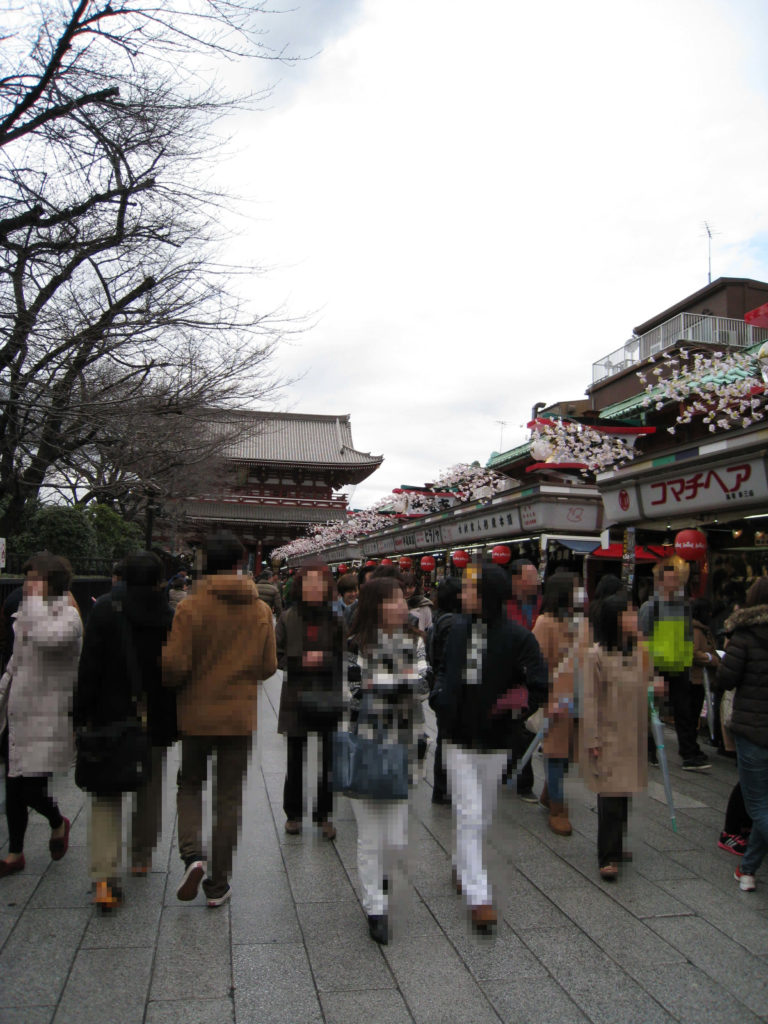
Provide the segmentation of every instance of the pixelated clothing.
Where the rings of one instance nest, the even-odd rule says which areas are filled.
[[[330,605],[313,606],[304,604],[295,604],[280,617],[275,631],[278,666],[284,673],[278,719],[278,732],[291,736],[305,736],[310,732],[324,731],[336,725],[343,709],[343,664],[345,649],[344,624],[340,617],[334,615]],[[312,668],[304,668],[303,655],[310,651],[321,652],[322,663]]]
[[[456,617],[446,644],[444,666],[435,689],[442,692],[442,699],[435,707],[446,740],[470,749],[489,750],[504,750],[513,747],[517,730],[516,721],[547,701],[547,674],[539,646],[534,636],[522,626],[508,621],[501,615],[485,623],[485,648],[482,652],[480,681],[475,683],[475,672],[467,673],[468,658],[472,661],[478,658],[476,630],[473,638],[473,617],[461,615]],[[498,702],[522,686],[527,689],[527,713],[521,708],[504,710]]]
[[[14,652],[8,667],[11,683],[8,705],[9,776],[30,775],[67,771],[74,753],[72,726],[70,715],[82,640],[83,627],[78,610],[71,605],[67,596],[48,599],[35,596],[25,598],[14,618]]]
[[[545,612],[537,618],[533,633],[539,643],[548,671],[550,700],[559,701],[562,706],[573,702],[575,685],[574,670],[578,652],[590,645],[589,625],[584,617],[560,618]],[[565,711],[551,720],[542,745],[545,757],[570,759],[574,754],[574,717]]]
[[[656,670],[662,673],[680,673],[691,667],[693,660],[693,629],[691,612],[689,602],[683,599],[667,601],[655,596],[641,606],[638,619],[641,631],[647,637]]]
[[[122,872],[122,810],[123,798],[120,794],[109,796],[91,795],[90,820],[90,873],[92,881],[118,879]]]
[[[212,819],[212,837],[207,866],[208,876],[215,886],[224,886],[229,880],[233,856],[242,822],[242,799],[251,745],[251,736],[232,736],[219,737],[193,736],[181,739],[181,765],[178,775],[177,803],[179,852],[185,863],[192,859],[206,859],[202,834],[202,790],[207,778],[209,759],[212,767],[213,778]]]
[[[387,635],[380,631],[376,646],[369,651],[358,655],[362,688],[370,697],[365,702],[365,715],[360,717],[357,724],[359,735],[369,739],[375,739],[385,744],[406,744],[409,748],[411,760],[415,758],[415,727],[417,723],[417,701],[414,692],[421,686],[416,667],[416,650],[413,638],[402,634]]]
[[[734,735],[741,735],[761,747],[768,748],[768,605],[758,605],[739,610],[730,617],[726,624],[729,639],[722,665],[718,668],[717,685],[718,689],[736,690],[733,706],[733,715],[730,729]]]
[[[258,682],[271,676],[277,668],[274,627],[271,610],[258,597],[255,585],[248,577],[231,574],[216,574],[202,579],[189,595],[178,607],[162,658],[164,684],[178,688],[177,701],[179,733],[189,736],[248,736],[256,729]]]
[[[584,781],[592,792],[608,796],[621,796],[641,791],[647,787],[648,717],[647,691],[653,677],[652,661],[644,647],[639,645],[631,654],[604,650],[596,644],[582,654],[582,690],[580,704],[580,759]],[[591,748],[599,748],[600,753],[596,759],[588,755]]]
[[[387,898],[383,891],[383,881],[385,870],[385,857],[388,852],[405,850],[407,843],[408,821],[408,804],[404,801],[371,801],[364,799],[354,799],[351,803],[357,824],[358,837],[357,846],[357,863],[362,892],[363,907],[367,915],[381,915],[387,913]]]
[[[466,749],[448,744],[446,748],[447,767],[455,818],[454,863],[465,897],[471,907],[491,903],[492,899],[487,875],[483,862],[483,837],[492,820],[496,805],[500,780],[507,763],[507,754],[503,752],[485,752]]]
[[[610,863],[617,864],[621,862],[623,850],[623,844],[628,818],[628,798],[624,796],[612,796],[598,795],[598,867],[603,867]]]

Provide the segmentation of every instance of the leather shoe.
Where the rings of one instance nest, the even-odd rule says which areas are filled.
[[[13,860],[0,860],[0,878],[22,871],[25,867],[25,859],[23,855]]]
[[[475,930],[481,933],[490,933],[497,923],[497,914],[492,904],[483,904],[471,908],[471,915],[472,925]]]
[[[68,850],[68,844],[71,824],[69,818],[63,817],[64,833],[61,837],[51,837],[49,841],[49,849],[52,860],[57,861],[62,859]]]
[[[381,945],[388,945],[388,916],[384,914],[382,915],[368,915],[367,919],[370,937],[376,942]]]
[[[285,832],[291,835],[297,835],[301,833],[302,829],[302,823],[299,821],[288,819],[285,823]]]

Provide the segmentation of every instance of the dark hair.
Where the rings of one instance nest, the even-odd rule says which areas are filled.
[[[548,578],[544,586],[542,602],[540,608],[540,614],[545,613],[552,615],[558,618],[564,618],[573,611],[574,601],[573,602],[574,589],[578,581],[577,575],[569,571],[559,570]]]
[[[595,600],[600,600],[614,594],[623,589],[623,585],[620,578],[612,573],[609,573],[602,576],[597,583],[595,590]]]
[[[324,587],[323,604],[331,600],[333,592],[333,579],[331,571],[327,564],[319,561],[305,563],[299,569],[295,577],[293,593],[293,600],[299,603],[304,603],[303,590],[303,586],[306,576],[311,572],[319,573],[323,577]]]
[[[380,627],[380,610],[383,602],[402,592],[401,584],[396,579],[389,577],[380,577],[369,581],[360,590],[357,606],[350,625],[350,634],[355,636],[360,650],[364,653],[375,645]]]
[[[596,618],[593,623],[596,642],[607,651],[623,650],[620,622],[620,615],[630,606],[630,596],[625,589],[601,600]]]
[[[112,566],[112,575],[116,577],[121,580],[125,577],[126,562],[125,557],[114,562]]]
[[[461,609],[461,580],[457,577],[448,577],[440,582],[437,588],[437,607],[439,611],[449,613],[458,613]]]
[[[749,588],[746,595],[745,607],[752,607],[758,605],[768,604],[768,577],[759,577]]]
[[[415,576],[412,572],[410,572],[403,575],[402,578],[403,585],[406,587],[417,587],[417,580]]]
[[[46,551],[32,556],[24,566],[25,574],[32,572],[47,583],[47,593],[49,597],[61,597],[69,590],[72,577],[72,569],[68,560],[61,556],[56,556]]]
[[[699,598],[693,601],[691,608],[692,617],[700,622],[705,626],[709,626],[711,617],[711,606],[709,601],[703,598]]]
[[[372,574],[376,567],[374,564],[374,566],[362,565],[358,571],[358,580],[359,588],[362,588],[365,583],[368,576]]]
[[[142,551],[128,556],[123,562],[123,577],[127,587],[150,587],[157,586],[163,578],[163,566],[158,556],[149,551]]]
[[[22,573],[26,576],[32,571],[39,575],[38,565],[41,561],[51,557],[51,553],[45,549],[35,553],[27,559],[22,568]]]
[[[342,596],[347,593],[358,590],[359,586],[357,576],[352,573],[346,573],[338,578],[336,585],[338,593]]]
[[[514,560],[510,563],[509,570],[513,576],[521,576],[523,569],[527,566],[531,566],[535,569],[536,567],[530,559],[524,558],[519,558]]]
[[[391,578],[397,580],[401,586],[406,586],[406,579],[396,565],[379,565],[374,568],[370,578],[372,579],[385,578]]]
[[[240,563],[244,560],[246,552],[244,547],[238,538],[229,531],[223,531],[206,538],[204,547],[206,572],[209,576],[222,572],[230,572]]]

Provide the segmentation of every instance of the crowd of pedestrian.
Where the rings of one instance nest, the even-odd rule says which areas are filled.
[[[269,570],[254,581],[244,569],[246,552],[233,534],[216,534],[205,543],[205,573],[191,585],[185,573],[165,581],[161,562],[149,551],[130,556],[115,570],[112,591],[93,603],[84,630],[66,559],[43,552],[27,561],[23,583],[3,605],[0,707],[9,842],[0,877],[25,870],[24,844],[29,808],[47,818],[51,859],[67,854],[70,824],[51,793],[52,777],[75,763],[75,781],[90,794],[90,868],[95,904],[105,913],[121,906],[123,873],[146,876],[162,827],[162,785],[168,748],[180,743],[177,795],[180,901],[193,901],[202,885],[209,908],[231,899],[231,871],[256,720],[258,683],[283,670],[277,730],[287,738],[283,803],[286,833],[299,836],[304,826],[306,754],[310,735],[317,735],[318,765],[306,777],[315,797],[312,818],[324,840],[334,841],[333,805],[337,793],[350,798],[357,829],[357,869],[371,939],[384,945],[389,938],[389,891],[392,868],[407,850],[409,798],[427,752],[424,703],[427,698],[437,718],[432,801],[453,806],[452,881],[477,932],[490,932],[498,919],[482,846],[503,784],[547,808],[549,828],[564,841],[573,833],[565,796],[565,777],[574,765],[597,800],[596,865],[601,879],[614,883],[632,854],[624,846],[630,797],[646,788],[650,766],[666,769],[667,752],[648,725],[668,701],[683,771],[704,772],[712,767],[700,744],[703,725],[713,746],[736,752],[739,774],[717,845],[742,858],[734,873],[741,891],[752,891],[768,846],[768,577],[757,577],[722,619],[722,638],[707,602],[687,597],[688,564],[672,555],[654,566],[653,590],[638,609],[620,578],[604,576],[589,603],[578,574],[557,569],[541,587],[537,567],[522,558],[506,569],[482,560],[440,583],[434,599],[394,566],[368,566],[335,580],[326,564],[308,563],[285,585]],[[128,861],[123,865],[123,794],[134,793]],[[213,781],[212,834],[204,838],[202,797],[210,771]],[[536,799],[531,754],[540,748],[544,756],[544,788]]]

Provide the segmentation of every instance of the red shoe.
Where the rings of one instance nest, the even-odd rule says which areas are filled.
[[[49,849],[52,860],[57,861],[62,859],[65,855],[68,849],[68,844],[71,824],[69,819],[64,816],[63,820],[65,828],[64,835],[57,838],[52,837],[49,841]]]
[[[25,859],[23,854],[18,858],[12,861],[6,860],[0,860],[0,878],[22,871],[25,867]]]

